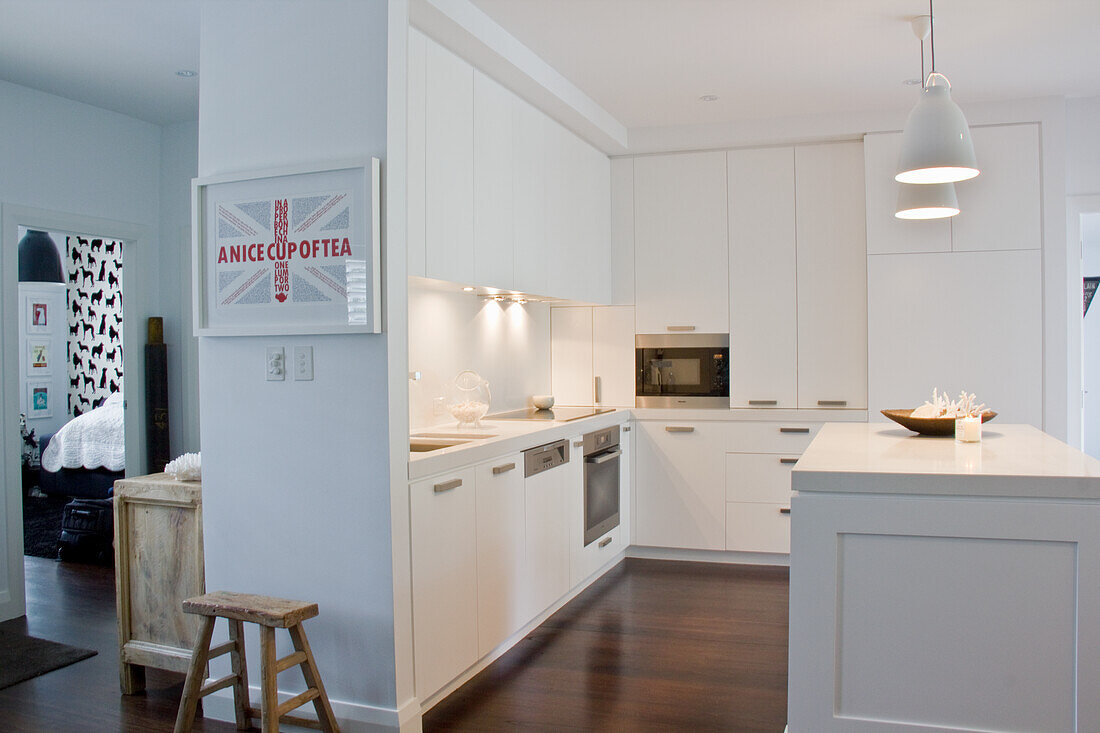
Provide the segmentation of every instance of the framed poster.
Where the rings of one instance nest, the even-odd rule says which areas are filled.
[[[27,376],[47,376],[51,370],[51,339],[39,337],[27,337]]]
[[[48,382],[32,382],[27,382],[27,418],[31,419],[52,417],[52,408],[50,390],[50,386]]]
[[[29,296],[26,303],[27,309],[27,325],[26,329],[28,333],[40,333],[49,331],[49,318],[56,315],[49,312],[48,302],[37,297]]]
[[[381,333],[380,161],[374,158],[323,167],[296,167],[237,176],[196,179],[192,186],[195,332],[197,336]]]

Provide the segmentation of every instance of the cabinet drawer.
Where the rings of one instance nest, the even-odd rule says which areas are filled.
[[[575,587],[601,568],[608,562],[623,548],[622,535],[622,525],[620,524],[574,554],[571,572],[571,585]]]
[[[800,455],[806,448],[820,429],[822,423],[790,422],[730,422],[725,433],[726,441],[725,447],[727,452],[756,453],[777,453],[795,455]]]
[[[726,457],[726,498],[727,502],[782,503],[789,502],[791,491],[791,470],[798,456],[770,454],[751,454],[729,453]]]
[[[774,504],[731,502],[726,504],[726,550],[734,551],[790,554],[790,518],[789,511],[790,503]]]

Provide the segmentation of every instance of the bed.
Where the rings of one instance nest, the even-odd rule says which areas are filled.
[[[121,393],[115,392],[99,407],[77,417],[65,424],[57,433],[43,437],[39,488],[46,494],[84,498],[103,498],[110,495],[115,480],[124,477],[125,457],[123,402]]]

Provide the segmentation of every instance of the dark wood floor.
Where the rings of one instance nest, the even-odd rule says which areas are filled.
[[[117,630],[113,568],[26,557],[27,617],[0,623],[0,628],[99,651],[96,656],[0,691],[0,732],[71,733],[122,731],[137,733],[172,730],[184,676],[150,669],[147,678],[148,691],[143,695],[121,696],[118,683]],[[214,721],[198,721],[195,731],[236,731],[235,725]]]
[[[425,731],[562,731],[712,731],[782,733],[786,722],[788,569],[641,560],[628,560],[595,583],[488,668],[425,714]]]
[[[786,722],[788,573],[786,569],[628,560],[599,580],[475,678],[428,712],[423,723],[426,731],[664,731],[673,730],[781,733]],[[171,731],[182,686],[182,675],[149,670],[147,693],[132,697],[119,695],[113,569],[27,557],[28,617],[1,623],[0,627],[99,651],[97,656],[0,691],[0,731],[67,733],[111,731]],[[232,723],[199,720],[195,731],[234,731]]]

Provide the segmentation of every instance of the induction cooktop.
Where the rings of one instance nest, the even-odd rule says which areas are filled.
[[[544,410],[532,407],[486,416],[485,420],[535,420],[558,421],[566,422],[611,412],[615,409],[613,408],[581,407],[558,407]]]

